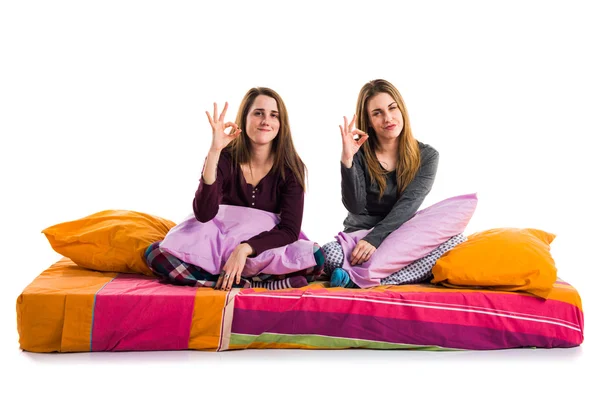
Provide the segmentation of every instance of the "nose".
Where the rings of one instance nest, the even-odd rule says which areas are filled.
[[[389,112],[387,112],[384,114],[385,122],[388,122],[392,120],[393,118],[392,119],[392,114]]]

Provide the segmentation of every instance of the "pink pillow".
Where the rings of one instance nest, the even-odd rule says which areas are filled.
[[[380,285],[381,279],[386,277],[409,265],[414,261],[426,256],[439,246],[454,236],[464,232],[475,210],[478,201],[476,193],[449,198],[417,212],[414,216],[389,235],[382,243],[369,260],[361,265],[350,266],[351,253],[357,242],[366,236],[371,230],[363,230],[350,233],[340,232],[336,237],[344,252],[344,262],[343,267],[349,274],[352,281],[362,288]]]

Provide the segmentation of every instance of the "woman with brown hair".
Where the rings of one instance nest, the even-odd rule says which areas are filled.
[[[193,201],[193,209],[196,220],[205,223],[214,219],[219,210],[219,205],[239,206],[279,214],[279,223],[271,229],[243,239],[233,250],[222,267],[219,275],[210,275],[197,266],[186,263],[165,253],[156,242],[146,252],[148,264],[154,272],[177,283],[197,285],[197,281],[216,281],[216,284],[203,285],[228,290],[242,281],[242,273],[249,257],[255,257],[268,250],[288,245],[299,240],[303,215],[306,167],[294,148],[287,111],[283,100],[274,90],[263,87],[249,89],[244,97],[234,122],[225,122],[227,102],[219,115],[216,102],[213,113],[206,112],[212,131],[212,142],[206,158],[200,182]],[[308,283],[304,276],[298,275],[269,285],[263,282],[247,281],[252,287],[265,287],[273,289],[304,286]],[[323,258],[320,248],[315,243],[314,254],[317,266],[322,268]],[[253,224],[251,216],[238,223]]]
[[[349,214],[344,221],[344,232],[353,232],[361,230],[370,230],[355,246],[350,256],[350,264],[354,266],[367,262],[387,236],[411,218],[417,211],[432,188],[438,165],[438,152],[432,147],[416,140],[413,136],[407,111],[402,97],[395,86],[382,78],[368,82],[361,88],[358,98],[355,115],[350,122],[344,116],[344,126],[340,125],[343,148],[341,157],[342,201]],[[331,274],[331,286],[355,287],[347,271],[341,268],[344,255],[336,241],[323,246],[326,257],[325,270]]]

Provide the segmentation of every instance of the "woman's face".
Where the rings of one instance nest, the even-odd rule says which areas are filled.
[[[258,95],[255,99],[250,109],[246,119],[246,133],[252,142],[258,145],[270,143],[277,135],[280,127],[279,112],[275,98],[264,95]]]
[[[397,103],[390,94],[382,92],[371,97],[367,102],[367,110],[369,117],[370,126],[374,129],[378,140],[389,140],[397,138],[403,130],[404,124],[404,119]]]

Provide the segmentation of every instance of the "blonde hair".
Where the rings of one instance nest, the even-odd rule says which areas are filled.
[[[250,162],[251,154],[251,143],[249,137],[245,131],[248,113],[256,98],[260,95],[264,95],[272,98],[276,101],[279,114],[280,125],[278,134],[273,140],[271,148],[271,153],[274,157],[273,169],[277,173],[285,180],[285,167],[289,168],[300,185],[306,192],[306,167],[296,151],[293,143],[287,110],[283,101],[279,94],[273,90],[265,87],[256,87],[250,89],[245,95],[238,110],[235,122],[239,126],[242,131],[240,135],[229,144],[226,149],[231,153],[234,164],[238,166]]]
[[[377,79],[364,84],[359,93],[356,109],[356,127],[369,135],[369,139],[362,145],[366,160],[367,170],[371,180],[375,180],[379,188],[379,198],[381,199],[386,187],[386,176],[387,172],[378,161],[375,152],[379,145],[374,129],[370,125],[367,107],[369,99],[379,93],[388,93],[397,104],[404,120],[404,126],[400,134],[398,144],[398,160],[396,166],[396,178],[398,189],[397,194],[402,193],[412,181],[416,175],[420,166],[420,152],[417,140],[413,137],[406,107],[400,92],[388,81],[381,79]]]

